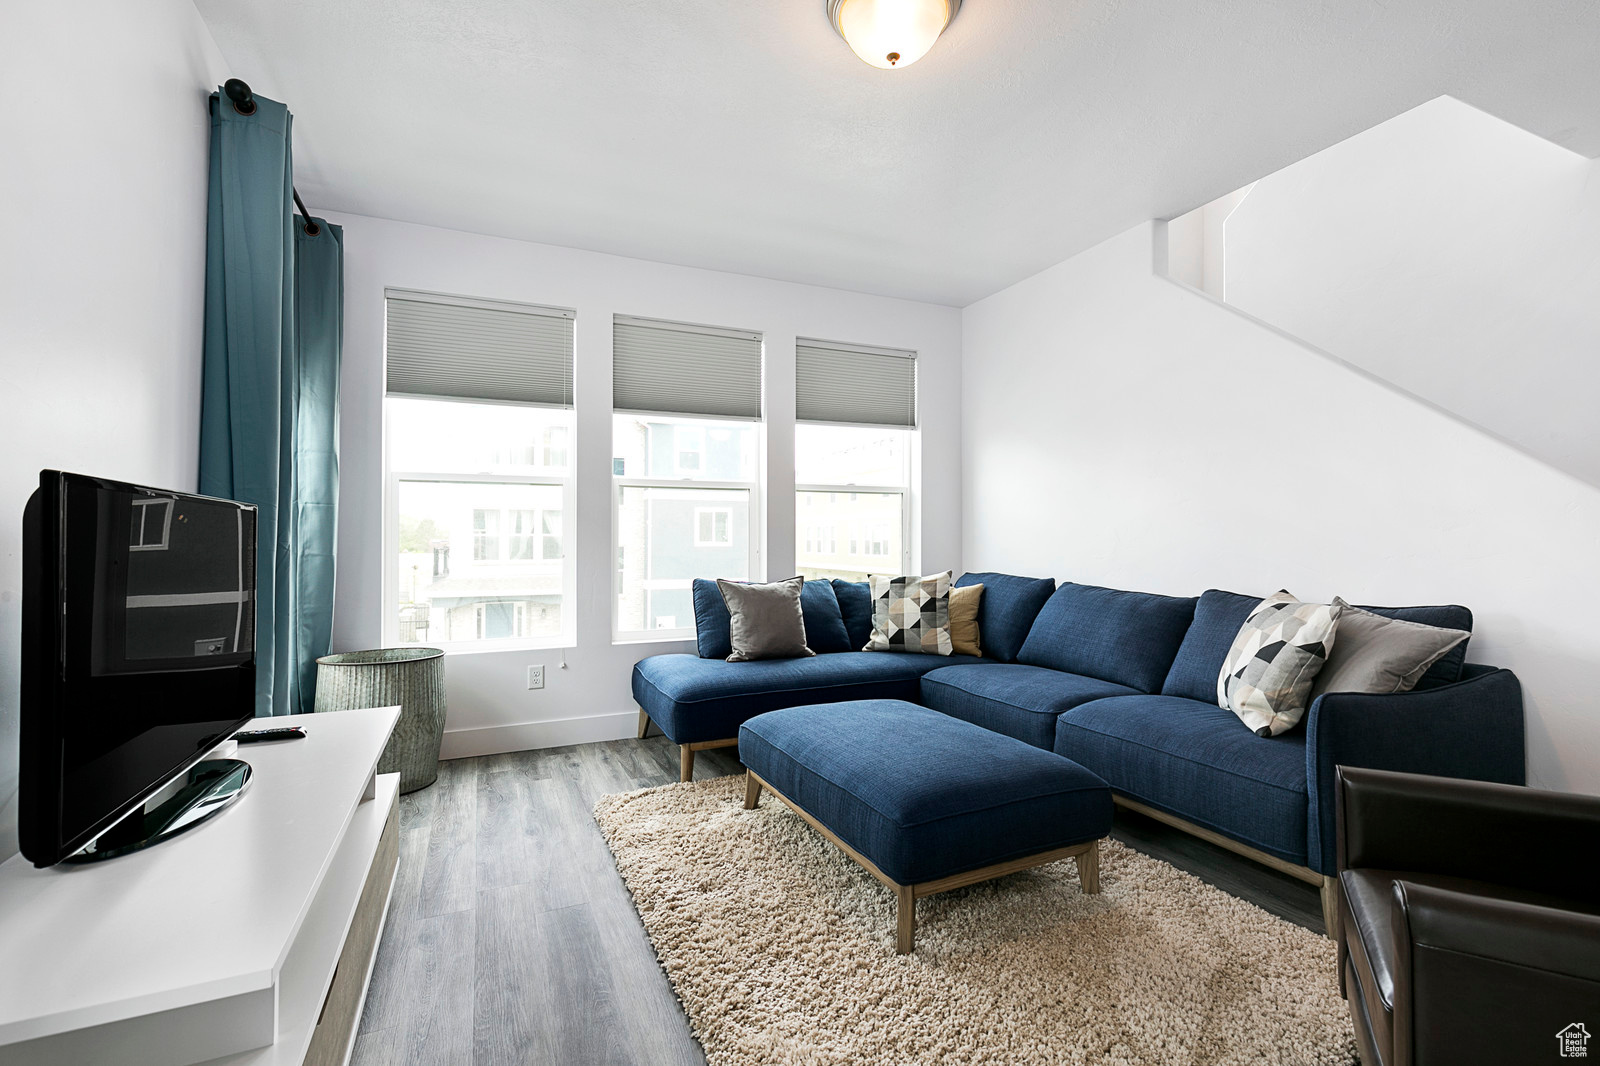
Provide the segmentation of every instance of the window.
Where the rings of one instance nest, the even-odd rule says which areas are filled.
[[[910,506],[917,414],[915,352],[801,339],[796,341],[796,461],[797,567],[804,577],[861,580],[873,573],[903,573],[911,570]]]
[[[508,539],[508,560],[527,560],[535,558],[534,551],[535,527],[538,513],[536,510],[518,509],[509,512],[510,535]]]
[[[385,430],[388,478],[386,535],[392,564],[386,584],[386,640],[451,646],[555,646],[572,641],[573,556],[562,536],[562,514],[572,509],[571,409],[572,313],[549,308],[390,291],[387,299]]]
[[[716,546],[727,546],[731,544],[732,511],[724,508],[697,508],[695,512],[695,543],[697,547]]]
[[[858,581],[873,573],[901,573],[910,571],[907,526],[909,517],[911,429],[828,426],[801,424],[796,426],[797,538],[797,570],[808,579],[839,578]]]
[[[541,551],[540,558],[547,561],[560,559],[562,555],[562,519],[561,510],[546,510],[541,513]]]
[[[759,426],[753,423],[714,423],[676,418],[618,413],[614,419],[614,468],[624,472],[614,478],[616,558],[614,631],[619,640],[691,636],[693,629],[692,580],[700,577],[748,580],[757,572],[759,497]],[[678,444],[686,427],[705,442],[699,470],[687,475],[678,460]]]
[[[762,339],[755,332],[618,316],[613,319],[613,531],[615,556],[613,632],[617,639],[673,639],[693,636],[692,582],[696,577],[747,580],[759,570]]]
[[[473,556],[475,561],[497,560],[500,556],[499,523],[499,511],[483,509],[473,509]]]

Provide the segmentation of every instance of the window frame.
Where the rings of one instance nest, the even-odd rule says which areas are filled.
[[[576,457],[570,444],[575,438],[575,410],[571,408],[447,397],[384,396],[383,620],[382,629],[385,645],[409,647],[436,647],[451,654],[576,648],[576,610],[577,546],[564,540],[561,564],[561,631],[550,637],[481,638],[473,640],[434,640],[400,643],[399,573],[394,563],[399,553],[399,490],[402,482],[427,482],[457,484],[506,484],[561,488],[562,515],[573,515],[575,505]],[[393,399],[528,408],[565,413],[569,459],[565,474],[534,472],[523,474],[473,473],[433,470],[398,470],[391,463],[389,401]],[[478,560],[476,531],[471,562],[492,562],[507,565],[534,564],[551,561],[539,558],[513,560],[506,557],[504,541],[511,535],[503,528],[496,538],[502,550],[494,559]],[[483,632],[485,612],[478,604],[478,629]],[[526,508],[495,508],[503,521],[511,511]],[[536,523],[542,523],[545,508],[535,508]],[[533,534],[542,551],[543,534]]]
[[[618,416],[673,423],[673,470],[677,471],[677,432],[683,423],[698,423],[703,443],[709,430],[720,425],[748,426],[754,433],[753,481],[716,480],[693,477],[649,477],[611,474],[611,515],[610,562],[611,578],[610,619],[613,644],[676,642],[695,639],[696,627],[692,624],[668,629],[627,630],[620,628],[620,598],[622,586],[621,504],[625,488],[654,488],[714,491],[747,491],[749,503],[749,580],[761,580],[765,517],[764,488],[766,447],[765,422],[759,420],[617,409],[612,411],[611,424],[613,439]],[[705,508],[730,510],[730,536],[731,540],[731,510],[706,500]],[[692,532],[691,541],[698,539],[698,527]]]

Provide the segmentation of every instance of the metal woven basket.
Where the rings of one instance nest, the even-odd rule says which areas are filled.
[[[314,706],[316,713],[353,709],[400,705],[401,711],[396,727],[377,767],[380,773],[400,772],[400,792],[411,792],[429,785],[436,779],[446,711],[443,661],[445,652],[434,648],[391,648],[336,654],[319,657]]]

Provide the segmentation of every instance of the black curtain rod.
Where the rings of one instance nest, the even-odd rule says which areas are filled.
[[[230,78],[224,83],[223,90],[237,113],[248,116],[255,113],[256,105],[252,91],[247,83],[237,78]],[[304,230],[308,236],[315,236],[320,232],[320,228],[312,219],[297,191],[291,186],[292,198],[305,223]]]

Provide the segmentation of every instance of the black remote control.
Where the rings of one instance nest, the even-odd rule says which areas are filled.
[[[305,730],[300,726],[261,729],[237,732],[232,738],[241,744],[297,739],[303,739],[306,735]]]

